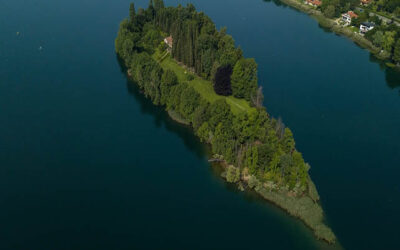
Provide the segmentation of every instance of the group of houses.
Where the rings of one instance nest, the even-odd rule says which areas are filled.
[[[351,24],[352,20],[358,18],[358,15],[352,11],[348,11],[347,13],[342,14],[342,16],[341,20],[344,24],[346,26]],[[371,30],[375,27],[375,24],[371,22],[364,22],[360,24],[359,31],[362,35]]]
[[[352,19],[354,19],[358,18],[358,16],[355,12],[351,11],[346,12],[348,13],[343,13],[341,17],[341,22],[346,26],[350,25],[352,21]],[[362,35],[371,30],[375,27],[375,24],[370,22],[364,22],[360,24],[359,31]],[[314,7],[318,7],[322,5],[322,0],[305,0],[303,3]],[[361,0],[361,5],[365,5],[364,6],[368,5],[373,1],[371,0]]]

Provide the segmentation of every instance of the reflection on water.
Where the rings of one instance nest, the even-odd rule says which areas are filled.
[[[201,160],[210,155],[210,148],[202,143],[200,141],[193,133],[192,129],[189,127],[178,123],[171,119],[166,111],[162,107],[154,105],[141,91],[136,83],[127,78],[126,85],[128,91],[135,99],[140,106],[141,113],[152,116],[157,127],[161,127],[164,125],[167,130],[175,134],[181,138],[185,146]],[[239,190],[236,184],[229,183],[222,179],[221,175],[224,170],[220,164],[214,163],[208,164],[210,172],[215,179],[229,191],[241,197],[247,202],[256,204],[275,216],[280,217],[284,222],[282,223],[295,224],[301,227],[305,233],[307,238],[311,238],[315,245],[316,249],[333,249],[331,250],[343,249],[339,242],[334,245],[330,245],[324,242],[316,240],[313,235],[313,232],[299,220],[288,215],[285,211],[273,204],[267,201],[254,191],[247,189],[243,192]],[[126,76],[127,69],[122,61],[117,55],[117,59],[123,75]]]
[[[128,92],[133,96],[140,106],[140,110],[142,114],[146,114],[150,115],[154,118],[154,122],[157,127],[161,127],[164,125],[167,130],[177,135],[181,138],[184,143],[184,145],[200,159],[204,159],[207,155],[207,149],[193,133],[191,128],[177,123],[171,119],[166,111],[160,106],[156,106],[152,103],[150,99],[146,98],[139,88],[137,84],[127,78],[126,85]],[[127,69],[121,59],[117,55],[117,60],[123,74],[126,76]]]
[[[387,68],[385,71],[385,79],[387,83],[388,86],[393,89],[398,88],[400,87],[400,73],[399,71],[395,69]],[[400,89],[399,90],[400,92]]]

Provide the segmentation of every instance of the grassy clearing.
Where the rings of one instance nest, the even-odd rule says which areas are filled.
[[[190,85],[204,98],[211,103],[219,99],[225,99],[227,103],[231,106],[231,109],[234,114],[238,114],[242,112],[248,112],[253,109],[246,100],[236,98],[232,96],[226,97],[217,95],[214,91],[213,87],[211,82],[203,79],[193,74],[193,80],[188,81],[188,74],[192,74],[183,67],[178,64],[170,55],[166,56],[163,52],[162,54],[156,52],[152,57],[159,61],[164,70],[169,69],[175,72],[180,82],[186,82]]]

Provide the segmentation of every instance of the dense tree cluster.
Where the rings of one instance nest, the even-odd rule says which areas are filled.
[[[185,7],[179,6],[176,8],[162,8],[158,10],[155,19],[155,24],[164,32],[173,36],[173,44],[172,55],[177,61],[181,62],[191,69],[200,76],[206,79],[210,80],[214,79],[217,69],[227,66],[234,68],[237,62],[243,58],[241,48],[236,48],[233,38],[227,34],[225,28],[218,31],[210,18],[201,12],[197,12],[194,5],[190,4]],[[239,86],[244,91],[248,91],[246,94],[240,93],[238,95],[250,100],[250,96],[255,94],[255,88],[246,86],[248,84],[253,84],[253,82],[249,82],[240,81],[244,86]],[[233,95],[237,94],[233,90]]]
[[[373,2],[371,7],[375,8],[373,9],[379,11],[384,11],[389,13],[393,13],[396,16],[400,16],[400,0],[379,0]]]
[[[323,0],[322,2],[321,9],[324,15],[330,18],[339,17],[341,13],[347,12],[351,9],[353,9],[360,4],[360,0]]]
[[[376,46],[380,48],[390,55],[391,60],[395,63],[400,64],[400,59],[398,55],[400,48],[400,27],[394,24],[389,25],[381,25],[376,27],[370,31],[365,34],[365,38],[369,40]]]
[[[220,66],[217,70],[214,77],[213,84],[214,89],[217,94],[220,95],[227,96],[232,95],[231,77],[232,73],[232,69],[231,65],[228,65],[224,66]]]
[[[304,161],[301,154],[296,150],[292,132],[279,120],[274,119],[269,116],[264,108],[252,108],[249,112],[244,111],[238,114],[233,114],[224,97],[211,103],[203,98],[188,82],[179,81],[174,71],[164,70],[161,66],[151,55],[158,49],[163,37],[163,32],[173,35],[174,43],[172,53],[176,59],[190,67],[199,75],[211,79],[211,72],[216,71],[214,82],[230,80],[232,73],[232,87],[236,92],[236,96],[250,99],[251,95],[257,90],[257,66],[252,59],[243,59],[240,49],[234,47],[233,39],[225,34],[225,30],[216,31],[215,26],[209,18],[202,13],[197,13],[192,5],[165,8],[162,0],[150,1],[149,9],[144,10],[140,8],[136,14],[133,4],[130,9],[130,18],[121,23],[118,36],[115,42],[116,51],[123,60],[128,68],[128,72],[144,93],[156,105],[160,105],[178,114],[192,126],[196,134],[202,141],[210,144],[213,153],[223,156],[224,160],[236,168],[230,167],[228,174],[230,181],[237,181],[245,169],[248,173],[261,182],[270,181],[301,194],[307,191],[309,166]],[[227,85],[222,87],[223,94],[227,94]],[[249,83],[248,87],[243,87],[244,83]]]

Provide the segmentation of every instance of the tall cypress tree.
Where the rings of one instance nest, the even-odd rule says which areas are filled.
[[[155,11],[154,7],[153,0],[150,0],[149,3],[149,5],[147,11],[147,15],[150,20],[153,20],[155,16]]]
[[[162,0],[154,0],[154,7],[156,11],[160,11],[159,10],[164,8],[165,7],[164,5],[164,1]]]
[[[130,5],[129,14],[130,20],[132,23],[136,14],[134,3],[132,2]]]

